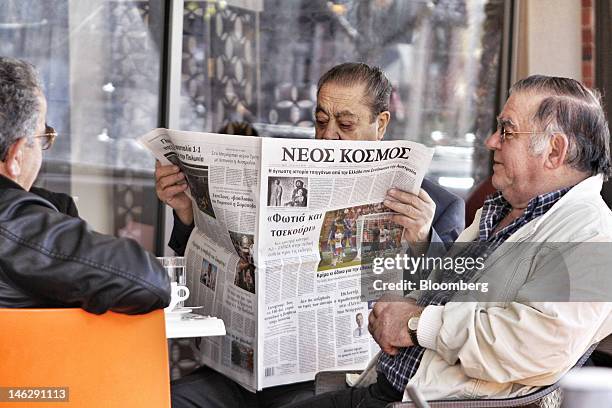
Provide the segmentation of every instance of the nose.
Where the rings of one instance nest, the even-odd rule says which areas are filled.
[[[485,145],[487,149],[492,150],[497,150],[501,149],[501,136],[499,130],[497,130],[489,136],[487,138],[485,141]]]

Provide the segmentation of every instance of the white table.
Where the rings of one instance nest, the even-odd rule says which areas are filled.
[[[166,336],[168,339],[177,338],[215,336],[222,336],[226,334],[225,326],[223,321],[215,317],[205,317],[201,319],[193,316],[202,316],[189,313],[180,318],[166,319]]]

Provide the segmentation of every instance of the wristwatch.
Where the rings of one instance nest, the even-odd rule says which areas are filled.
[[[417,331],[420,315],[414,315],[409,318],[409,319],[407,323],[408,333],[411,339],[412,343],[416,346],[420,346],[419,341],[418,343]]]

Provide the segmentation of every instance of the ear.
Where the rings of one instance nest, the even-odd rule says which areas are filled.
[[[383,139],[386,131],[387,126],[390,120],[390,113],[389,111],[385,111],[380,113],[377,117],[377,140],[380,140],[379,141]]]
[[[26,138],[20,138],[10,146],[5,160],[3,164],[5,168],[6,173],[11,179],[16,180],[21,176],[23,169],[24,151],[27,142]]]
[[[545,167],[552,169],[556,169],[564,165],[569,145],[569,141],[568,137],[564,134],[560,133],[554,133],[550,139],[548,150],[548,152],[545,163]]]

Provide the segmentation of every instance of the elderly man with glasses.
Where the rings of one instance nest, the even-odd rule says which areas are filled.
[[[434,270],[430,278],[442,283],[457,283],[459,279],[488,284],[487,292],[481,294],[427,290],[415,291],[400,301],[378,301],[369,317],[369,330],[383,351],[357,382],[357,387],[321,395],[290,407],[383,407],[390,402],[403,399],[407,385],[415,386],[427,399],[506,398],[524,395],[555,382],[574,365],[589,347],[612,333],[612,305],[609,294],[610,276],[609,250],[612,239],[612,213],[600,196],[603,181],[611,174],[610,132],[598,94],[572,79],[541,76],[532,76],[516,83],[498,119],[499,127],[484,143],[493,154],[493,186],[499,191],[487,198],[472,224],[458,238],[450,253],[479,255],[485,260],[483,270],[466,272]]]
[[[0,57],[0,307],[26,308],[65,307],[78,307],[97,314],[110,310],[130,314],[144,313],[167,306],[170,299],[169,276],[152,255],[143,250],[137,243],[128,239],[119,239],[94,232],[78,217],[73,201],[67,196],[32,187],[42,164],[42,151],[51,147],[57,135],[55,131],[45,123],[47,104],[40,81],[34,67],[23,61]]]

